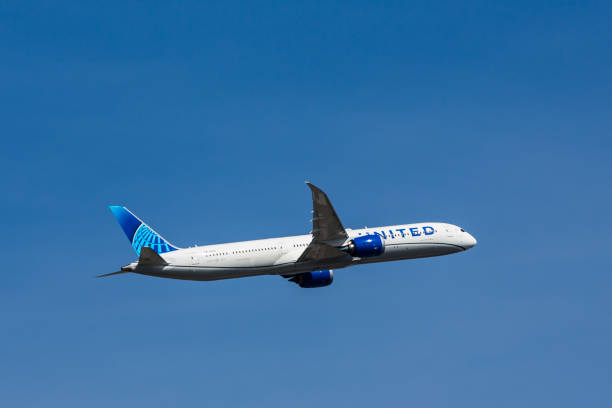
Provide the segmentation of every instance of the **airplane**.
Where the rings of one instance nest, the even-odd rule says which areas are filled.
[[[118,271],[98,276],[103,277],[127,273],[132,273],[167,278],[198,281],[207,281],[265,275],[279,275],[304,288],[317,288],[330,285],[334,278],[334,269],[363,264],[439,256],[465,251],[477,245],[476,239],[462,228],[446,223],[433,222],[395,225],[370,228],[354,229],[344,228],[327,195],[319,188],[306,181],[312,193],[313,208],[312,229],[311,234],[183,248],[179,248],[165,239],[123,206],[110,206],[110,209],[126,235],[139,258]]]

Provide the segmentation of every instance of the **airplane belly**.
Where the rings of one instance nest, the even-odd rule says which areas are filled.
[[[293,264],[288,265],[259,267],[228,267],[206,266],[193,266],[189,265],[183,266],[172,265],[156,267],[138,268],[133,272],[145,275],[166,278],[185,280],[202,281],[209,281],[272,274],[282,274],[291,272],[295,269]]]
[[[385,252],[379,256],[368,258],[362,258],[354,262],[360,264],[367,263],[371,263],[398,260],[414,259],[428,257],[432,257],[450,254],[463,251],[464,249],[454,244],[446,243],[424,241],[424,242],[401,243],[386,245],[385,248]]]
[[[431,257],[450,254],[462,251],[464,249],[452,244],[429,242],[420,242],[418,243],[412,243],[399,245],[396,254],[406,259],[410,259],[427,257]]]

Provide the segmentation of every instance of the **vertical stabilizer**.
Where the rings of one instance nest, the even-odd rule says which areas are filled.
[[[180,249],[171,244],[142,221],[126,208],[122,206],[109,206],[110,209],[126,235],[137,255],[140,256],[141,250],[144,247],[152,248],[156,253],[160,254]]]

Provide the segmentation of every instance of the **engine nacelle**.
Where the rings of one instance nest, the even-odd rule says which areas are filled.
[[[378,235],[363,235],[355,238],[349,242],[348,248],[348,252],[351,256],[363,258],[364,257],[369,257],[381,255],[384,251],[385,247],[382,238]]]
[[[323,270],[321,271],[316,271],[304,273],[299,274],[292,277],[289,280],[296,283],[303,288],[315,288],[322,287],[330,285],[333,281],[333,270]]]

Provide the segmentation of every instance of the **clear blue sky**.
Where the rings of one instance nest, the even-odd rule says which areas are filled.
[[[398,2],[179,2],[8,2],[0,4],[0,87],[2,214],[2,283],[0,287],[0,399],[5,407],[252,406],[279,407],[346,406],[495,407],[608,407],[612,405],[612,330],[611,217],[612,43],[610,2],[479,1],[417,4]],[[338,271],[333,286],[308,291],[273,276],[205,283],[165,280],[133,275],[98,280],[93,278],[134,260],[133,252],[106,206],[123,203],[174,243],[184,246],[308,233],[311,202],[305,179],[327,190],[346,227],[443,220],[463,226],[480,241],[470,252],[445,257],[357,267]]]

